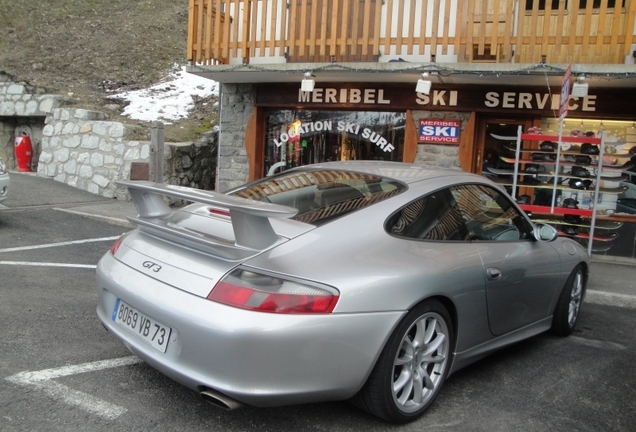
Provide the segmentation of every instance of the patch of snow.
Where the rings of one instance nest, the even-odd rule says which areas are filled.
[[[208,97],[212,95],[218,95],[218,82],[185,72],[185,66],[180,68],[177,67],[166,81],[152,86],[150,88],[120,93],[108,97],[120,99],[129,102],[121,114],[132,119],[151,122],[156,121],[173,121],[188,117],[189,112],[194,106],[193,95],[200,97]]]

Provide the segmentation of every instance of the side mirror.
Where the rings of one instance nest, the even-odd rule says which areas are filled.
[[[554,241],[558,237],[558,233],[556,229],[549,224],[541,223],[536,223],[534,226],[533,234],[536,240],[540,241],[549,242]]]

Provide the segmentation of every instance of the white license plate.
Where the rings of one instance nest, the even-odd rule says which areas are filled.
[[[112,315],[112,320],[136,336],[156,349],[162,352],[166,351],[172,329],[169,327],[147,316],[139,311],[135,308],[127,304],[120,299],[117,299]]]

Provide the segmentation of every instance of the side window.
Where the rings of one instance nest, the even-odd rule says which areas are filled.
[[[387,229],[390,233],[399,236],[418,239],[454,241],[471,241],[475,240],[508,241],[530,238],[530,230],[522,216],[507,198],[498,191],[490,187],[476,184],[456,186],[441,190],[413,201],[390,218],[388,222]]]
[[[497,190],[485,185],[470,184],[457,186],[450,188],[465,220],[469,240],[511,241],[529,238],[529,229],[523,217],[507,198]]]
[[[388,231],[399,236],[411,238],[433,240],[468,240],[468,234],[465,224],[465,220],[456,201],[450,189],[444,189],[414,201],[402,209],[389,220]]]

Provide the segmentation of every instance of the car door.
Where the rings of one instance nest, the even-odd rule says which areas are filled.
[[[469,237],[481,257],[486,289],[489,326],[493,335],[502,335],[537,321],[548,316],[550,305],[554,297],[560,269],[560,259],[558,253],[549,243],[536,241],[531,234],[531,226],[505,194],[490,186],[478,184],[454,186],[451,191],[465,219]]]

